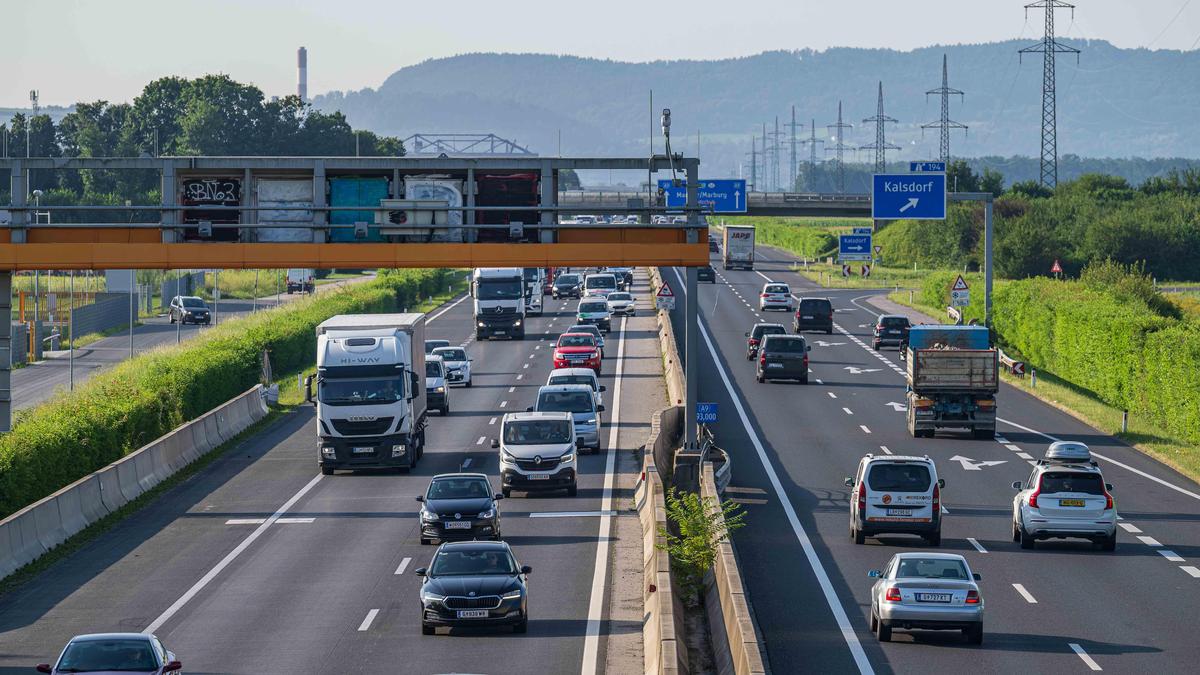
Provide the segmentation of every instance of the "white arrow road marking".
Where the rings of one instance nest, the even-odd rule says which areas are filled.
[[[908,210],[917,206],[919,201],[919,198],[909,198],[907,203],[902,207],[900,208],[899,212],[902,213]]]
[[[817,346],[822,347],[841,346],[847,344],[844,342],[828,342],[821,340],[816,340],[815,342]]]
[[[881,369],[858,368],[851,366],[845,366],[844,369],[855,375],[865,373],[881,372]]]
[[[907,408],[906,404],[895,402],[889,402],[885,405],[892,407],[894,411],[901,412],[906,412]]]
[[[956,455],[949,460],[960,462],[965,470],[979,471],[984,467],[995,466],[1006,463],[1006,460],[983,461],[977,461],[967,457]]]

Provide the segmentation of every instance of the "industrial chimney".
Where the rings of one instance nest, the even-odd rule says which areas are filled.
[[[303,103],[308,101],[307,90],[307,49],[303,46],[298,49],[297,56],[297,94]]]

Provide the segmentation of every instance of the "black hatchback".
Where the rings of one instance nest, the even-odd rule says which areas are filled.
[[[831,301],[827,298],[801,298],[793,322],[793,332],[798,333],[805,331],[823,331],[828,334],[833,333],[833,310]]]
[[[569,297],[580,298],[581,294],[582,281],[580,275],[572,273],[563,273],[556,278],[551,288],[552,297],[555,299]]]
[[[697,281],[707,281],[710,283],[715,283],[715,272],[711,265],[697,267]]]
[[[894,315],[880,314],[873,331],[873,348],[877,351],[883,346],[893,345],[902,349],[907,344],[910,325],[909,319],[902,315]]]
[[[759,358],[756,370],[756,380],[760,383],[770,380],[785,379],[795,380],[807,385],[809,360],[808,353],[811,348],[802,336],[788,335],[765,335],[759,350]]]

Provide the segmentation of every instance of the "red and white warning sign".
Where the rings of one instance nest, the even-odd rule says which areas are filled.
[[[1051,268],[1051,273],[1056,274],[1060,274],[1064,271],[1058,259],[1056,259],[1053,264]]]
[[[664,278],[663,283],[656,295],[656,308],[670,311],[675,308],[675,295],[669,284]]]
[[[952,287],[951,291],[964,291],[969,290],[968,285],[962,275],[958,275],[958,276]]]

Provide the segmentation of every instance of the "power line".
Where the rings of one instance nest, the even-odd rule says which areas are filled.
[[[1069,9],[1073,12],[1075,6],[1060,0],[1039,0],[1025,6],[1027,16],[1030,8],[1045,10],[1044,35],[1041,42],[1019,50],[1020,55],[1028,53],[1041,53],[1043,57],[1043,73],[1040,184],[1046,187],[1055,188],[1057,183],[1056,101],[1055,67],[1056,53],[1071,53],[1079,55],[1080,50],[1057,41],[1054,32],[1054,10],[1060,8]]]
[[[886,134],[885,129],[886,123],[898,123],[896,119],[886,115],[884,111],[884,103],[882,87],[882,82],[879,82],[878,87],[877,112],[875,116],[863,119],[863,123],[874,123],[876,132],[874,144],[861,146],[859,150],[873,150],[875,155],[875,173],[884,173],[886,169],[886,151],[890,149],[899,151],[901,147],[886,143]]]
[[[920,125],[922,129],[936,128],[940,130],[939,149],[939,157],[941,161],[948,164],[950,160],[950,129],[963,129],[965,134],[968,127],[949,118],[949,100],[952,95],[959,95],[961,102],[964,92],[949,87],[948,80],[948,59],[944,53],[943,58],[942,81],[941,87],[926,92],[926,101],[929,95],[938,94],[941,98],[941,113],[939,121]]]

